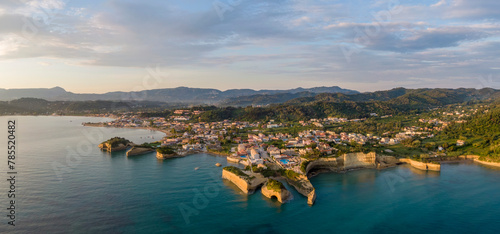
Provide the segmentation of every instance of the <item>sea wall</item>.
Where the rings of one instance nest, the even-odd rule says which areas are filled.
[[[421,162],[406,158],[407,159],[400,159],[401,162],[404,162],[409,164],[413,167],[421,170],[434,171],[440,171],[441,169],[441,165],[439,164],[427,163]]]

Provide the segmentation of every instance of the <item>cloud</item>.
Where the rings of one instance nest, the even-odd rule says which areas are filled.
[[[464,0],[454,0],[449,2],[449,6],[447,10],[448,16],[445,15],[445,17],[458,18],[479,20],[496,19],[500,19],[500,15],[497,10],[500,9],[500,1],[494,0],[476,0],[472,1]]]
[[[433,28],[421,30],[414,30],[408,33],[410,36],[398,36],[393,33],[381,33],[380,36],[371,38],[367,44],[367,49],[384,50],[400,52],[409,52],[437,48],[454,47],[463,42],[476,40],[489,36],[486,34],[473,29],[465,27],[444,27],[440,28]]]
[[[95,66],[124,67],[142,67],[159,64],[164,67],[189,70],[218,69],[222,73],[227,69],[245,74],[256,73],[260,77],[270,77],[285,74],[298,80],[313,79],[319,81],[351,81],[372,83],[397,81],[416,84],[415,79],[439,81],[448,72],[450,77],[461,78],[478,73],[482,70],[494,71],[499,61],[494,52],[498,50],[498,37],[500,30],[496,9],[500,9],[497,1],[438,0],[415,3],[402,3],[387,17],[375,17],[391,10],[386,6],[393,1],[385,0],[372,4],[358,5],[362,1],[288,0],[263,0],[243,1],[225,12],[222,21],[212,6],[213,1],[159,1],[108,0],[97,3],[89,1],[77,5],[69,1],[31,1],[27,4],[13,4],[9,1],[1,1],[0,6],[4,11],[0,11],[0,60],[32,58],[50,58],[63,60],[70,64],[84,65],[91,69]],[[356,49],[349,63],[339,48],[342,44]]]

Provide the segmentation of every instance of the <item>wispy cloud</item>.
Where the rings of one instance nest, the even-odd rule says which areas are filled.
[[[394,4],[395,1],[377,1],[372,4],[359,5],[359,1],[332,1],[266,0],[242,1],[221,19],[213,8],[212,1],[128,1],[109,0],[98,2],[74,2],[61,0],[17,1],[0,1],[0,60],[48,58],[63,60],[71,64],[85,65],[90,69],[97,67],[142,67],[155,64],[182,70],[200,70],[220,67],[221,75],[226,69],[268,78],[287,73],[298,82],[305,77],[330,83],[350,81],[380,83],[397,80],[404,84],[417,85],[416,79],[428,84],[440,84],[445,77],[467,83],[457,77],[473,76],[485,70],[496,72],[499,60],[494,52],[498,51],[500,27],[498,13],[500,2],[492,0],[467,1],[463,0],[441,0]],[[345,44],[357,50],[348,64],[338,46]],[[397,7],[397,11],[381,20],[376,15],[392,7]],[[355,39],[366,30],[373,31],[362,40]],[[26,30],[36,30],[36,36],[26,37]]]

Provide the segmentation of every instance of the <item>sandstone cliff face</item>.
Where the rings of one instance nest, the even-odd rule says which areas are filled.
[[[306,174],[307,174],[313,169],[325,169],[333,171],[338,171],[339,169],[339,164],[344,165],[336,158],[322,158],[312,161],[307,165],[306,170]]]
[[[337,158],[322,158],[312,161],[307,165],[306,170],[307,175],[311,170],[316,169],[325,169],[336,172],[357,168],[377,168],[381,169],[394,166],[401,163],[398,159],[392,156],[379,156],[374,152],[366,153],[349,153]]]
[[[183,157],[179,155],[174,153],[175,154],[162,154],[158,152],[157,153],[156,157],[159,159],[165,159],[174,158]]]
[[[421,170],[436,171],[440,171],[441,169],[441,165],[439,164],[426,163],[417,161],[410,159],[400,159],[401,162],[404,162],[409,164],[413,167]]]
[[[395,166],[401,163],[400,160],[392,156],[381,156],[377,155],[376,163],[378,169],[382,169]]]
[[[239,163],[240,162],[240,158],[232,157],[228,157],[226,158],[228,162],[235,163]]]
[[[264,184],[261,190],[262,193],[265,197],[269,198],[276,197],[279,202],[282,203],[283,203],[290,198],[291,194],[286,188],[282,188],[278,190],[280,191],[273,190],[268,188],[268,184],[266,181],[266,184]]]
[[[293,179],[286,178],[287,182],[294,187],[297,191],[298,192],[304,196],[306,196],[308,199],[307,203],[310,205],[313,205],[315,201],[316,197],[315,189],[306,176],[302,175],[301,177],[296,180],[291,180]]]
[[[152,152],[156,151],[155,150],[150,148],[146,148],[134,146],[130,150],[126,152],[126,156],[131,156],[140,155]]]
[[[246,179],[226,170],[222,170],[222,178],[228,180],[234,184],[241,190],[246,194],[251,193],[260,186],[264,183],[266,182],[266,180],[262,175],[249,173],[249,175],[254,177],[253,179],[249,180]]]
[[[357,168],[375,168],[376,166],[376,157],[377,157],[375,152],[371,152],[366,154],[361,152],[357,152],[359,153],[351,153],[345,154],[342,156],[343,160],[343,169],[345,170]]]
[[[467,160],[474,160],[474,161],[479,159],[481,157],[477,155],[462,155],[464,156],[459,156],[460,159]]]
[[[108,143],[101,143],[103,144],[99,144],[99,146],[98,146],[101,150],[109,152],[121,151],[126,150],[129,145],[119,144],[118,146],[114,147],[110,146],[112,145]]]

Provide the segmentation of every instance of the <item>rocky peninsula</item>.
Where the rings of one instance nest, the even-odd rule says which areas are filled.
[[[134,146],[134,144],[128,140],[123,138],[117,137],[115,137],[103,142],[98,146],[101,150],[109,152],[123,151],[129,148],[130,147]]]
[[[183,157],[183,155],[179,155],[175,150],[169,147],[159,147],[161,148],[157,148],[156,151],[157,152],[156,157],[159,159],[167,159],[172,158]]]
[[[246,194],[252,193],[259,187],[267,181],[262,175],[255,173],[247,173],[236,167],[229,166],[223,168],[222,173],[222,179],[226,179],[234,184],[242,191]]]

